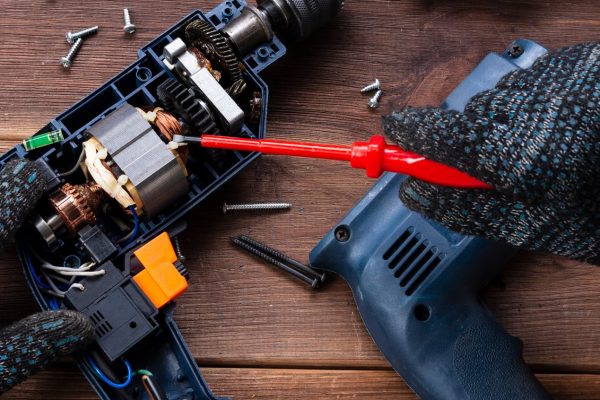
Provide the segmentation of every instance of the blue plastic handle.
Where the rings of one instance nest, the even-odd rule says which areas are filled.
[[[310,262],[313,267],[334,272],[342,276],[349,283],[364,322],[375,342],[394,368],[421,398],[427,400],[496,400],[547,399],[551,398],[522,359],[522,342],[507,333],[478,298],[478,294],[501,270],[516,250],[501,244],[452,232],[410,210],[400,201],[398,191],[405,176],[386,173],[336,227],[327,234],[311,253]],[[546,53],[546,49],[529,40],[518,40],[513,45],[521,46],[522,54],[514,58],[509,53],[489,54],[447,99],[441,107],[462,111],[467,102],[477,93],[494,87],[503,76],[520,68],[527,68],[539,57]]]

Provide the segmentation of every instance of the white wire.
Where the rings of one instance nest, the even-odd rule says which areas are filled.
[[[57,266],[46,263],[41,265],[42,268],[50,270],[64,276],[88,276],[86,277],[94,276],[100,276],[105,275],[106,271],[103,269],[95,271],[89,271],[90,268],[96,264],[92,263],[87,263],[78,268],[74,268],[62,267]]]

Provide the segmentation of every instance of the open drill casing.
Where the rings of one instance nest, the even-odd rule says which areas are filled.
[[[310,262],[313,267],[337,273],[348,282],[368,331],[381,351],[410,387],[424,400],[507,399],[548,399],[548,395],[523,360],[521,340],[507,334],[491,313],[478,299],[478,294],[499,272],[514,253],[514,249],[498,243],[453,232],[409,209],[399,199],[399,188],[406,176],[386,173],[364,197],[321,241],[311,252]],[[503,76],[520,68],[527,68],[539,57],[546,53],[546,49],[529,40],[519,40],[512,45],[522,46],[523,52],[517,56],[508,50],[501,55],[493,53],[488,55],[442,104],[443,108],[463,111],[466,104],[475,94],[494,87]]]
[[[87,225],[67,239],[60,237],[48,252],[84,255],[106,271],[102,278],[81,280],[87,285],[84,292],[67,292],[62,307],[79,310],[90,316],[96,330],[96,352],[104,354],[107,364],[99,367],[117,367],[114,379],[122,380],[122,360],[127,359],[133,367],[151,370],[167,399],[209,400],[218,399],[210,391],[174,319],[175,303],[170,302],[159,309],[151,302],[139,281],[135,281],[130,263],[134,253],[166,230],[170,236],[175,236],[185,229],[180,221],[188,212],[240,172],[259,156],[258,152],[221,152],[211,158],[193,154],[188,157],[187,193],[141,219],[134,241],[116,241],[121,234],[109,219],[99,216],[95,224]],[[156,107],[158,103],[157,88],[170,79],[177,78],[177,74],[165,64],[164,47],[184,36],[185,27],[193,20],[207,21],[218,31],[233,20],[248,21],[247,3],[243,0],[227,0],[208,12],[194,11],[138,51],[138,59],[108,82],[52,120],[36,134],[61,130],[64,140],[53,145],[29,151],[22,145],[16,146],[0,157],[0,166],[15,158],[24,158],[38,162],[47,178],[49,195],[67,180],[57,172],[69,169],[76,161],[90,132],[114,123],[116,113],[127,113],[127,118],[137,115],[133,107]],[[237,134],[246,137],[263,138],[266,132],[268,88],[258,73],[285,55],[286,47],[275,34],[264,39],[259,34],[250,44],[255,45],[239,57],[248,93],[260,96],[256,120],[245,119]],[[33,265],[34,258],[28,247],[45,246],[34,233],[24,229],[18,234],[17,249],[26,279],[39,306],[45,310],[59,307],[41,286],[39,274]],[[76,357],[79,367],[101,399],[144,399],[149,398],[139,378],[135,379],[124,389],[111,388],[97,376],[84,354]],[[185,276],[185,268],[178,262],[174,266]],[[312,13],[297,21],[314,21]]]

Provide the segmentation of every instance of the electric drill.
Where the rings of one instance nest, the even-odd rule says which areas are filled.
[[[364,197],[321,241],[312,251],[310,257],[310,266],[339,274],[348,282],[366,327],[377,345],[394,368],[421,398],[427,400],[486,400],[546,399],[550,397],[522,359],[522,345],[519,339],[508,335],[478,298],[478,294],[498,273],[515,251],[505,245],[474,237],[467,237],[451,231],[407,208],[399,199],[399,187],[406,176],[387,172]],[[441,107],[461,111],[470,98],[481,91],[493,88],[504,75],[519,68],[527,68],[547,50],[529,40],[517,40],[509,49],[518,46],[523,52],[507,51],[501,55],[490,53],[447,98]]]
[[[209,12],[194,11],[139,50],[137,60],[92,93],[56,117],[32,137],[6,152],[0,159],[2,168],[11,161],[26,159],[35,163],[47,184],[43,198],[17,236],[18,255],[35,299],[42,309],[71,309],[87,315],[94,328],[95,340],[83,353],[76,356],[79,367],[101,399],[215,399],[199,370],[173,318],[176,298],[186,290],[189,274],[170,240],[185,228],[184,216],[257,158],[259,153],[221,151],[180,146],[172,140],[175,135],[197,135],[204,133],[250,138],[263,138],[266,134],[268,87],[259,74],[287,52],[281,39],[302,40],[325,24],[342,8],[343,0],[258,0],[254,6],[243,0],[225,0]]]

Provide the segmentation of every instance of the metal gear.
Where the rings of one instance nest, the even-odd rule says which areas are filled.
[[[181,119],[183,127],[188,130],[191,134],[196,135],[203,133],[218,134],[219,130],[207,105],[199,97],[198,93],[192,89],[182,84],[175,79],[168,79],[157,87],[157,95],[164,108],[168,111]]]
[[[210,23],[200,19],[197,19],[188,24],[185,29],[185,35],[190,45],[199,49],[209,58],[217,62],[224,68],[227,75],[231,82],[230,86],[227,90],[231,96],[241,94],[246,87],[246,84],[243,78],[240,63],[230,43],[223,33],[215,29]]]

